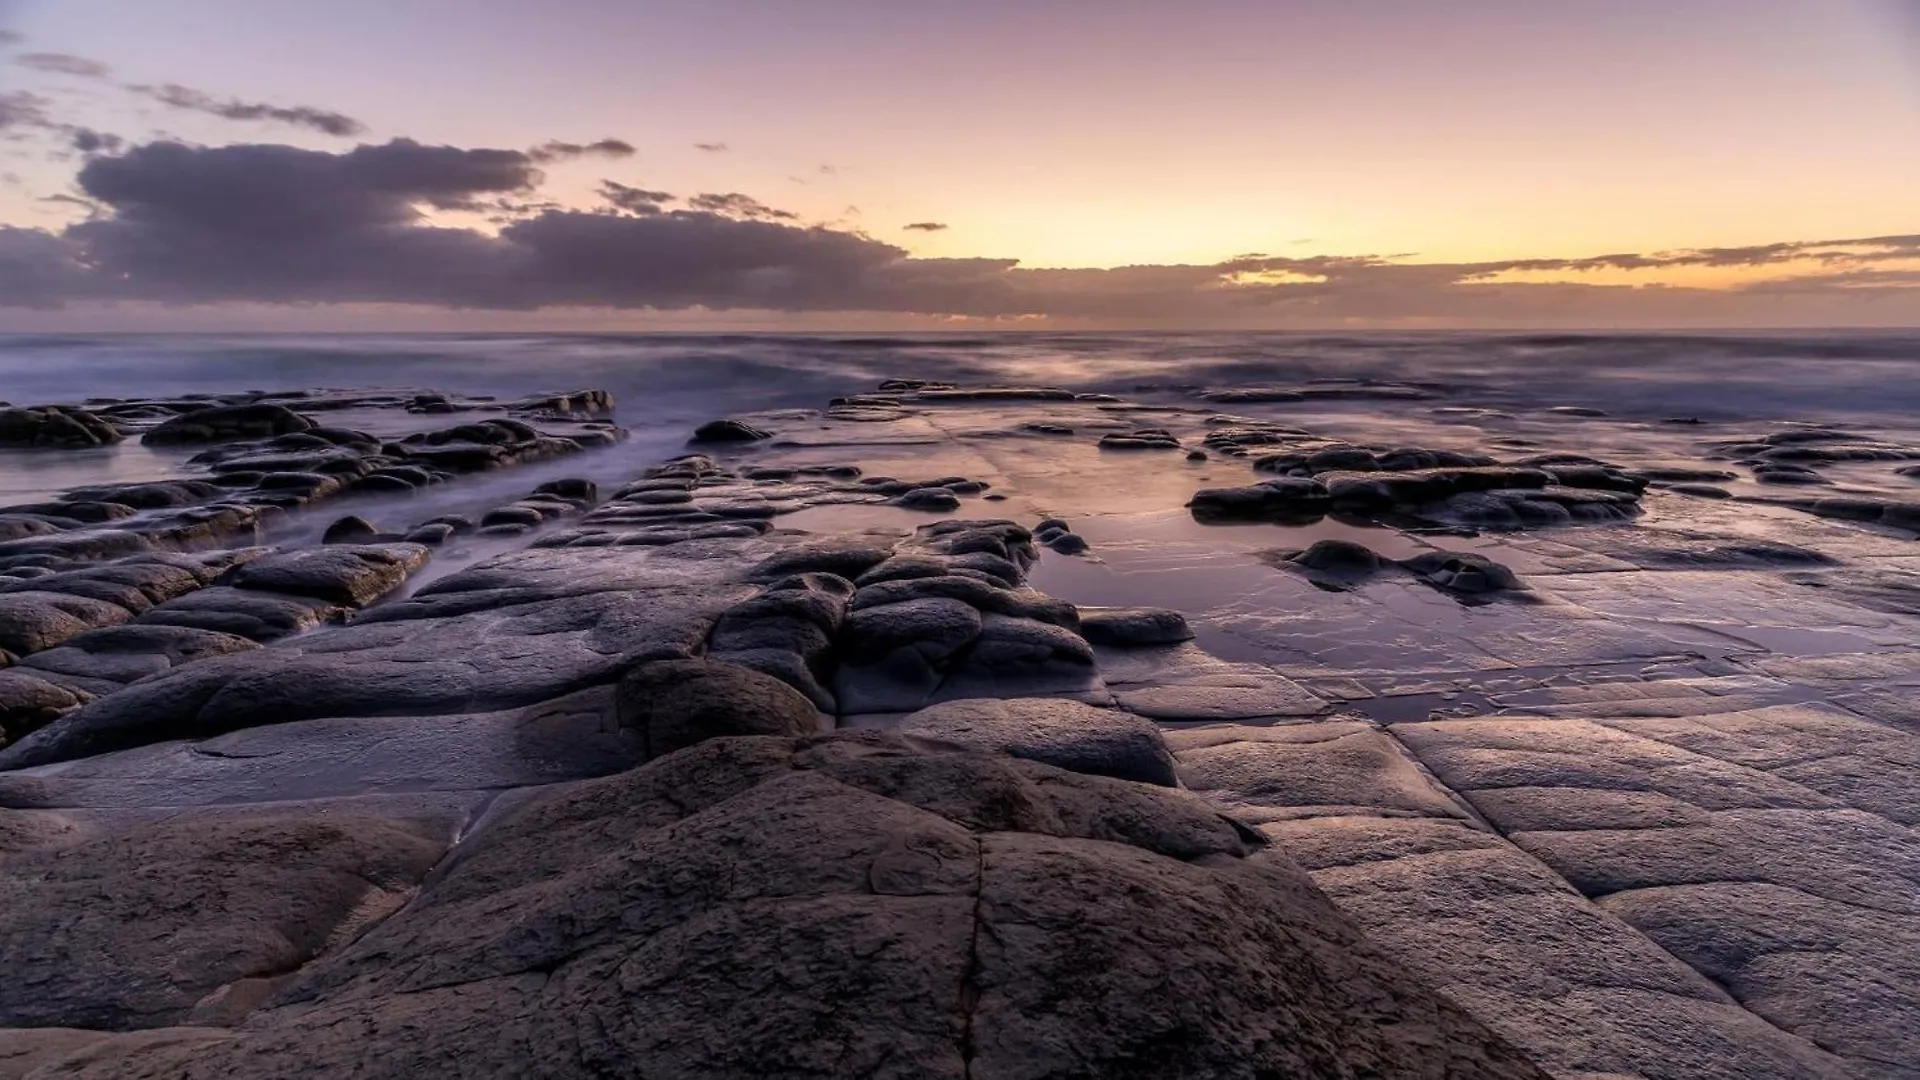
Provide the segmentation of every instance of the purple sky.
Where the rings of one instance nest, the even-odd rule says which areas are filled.
[[[1919,323],[1920,5],[1908,0],[1507,0],[1189,1],[702,0],[695,2],[364,0],[0,0],[0,26],[20,36],[0,53],[0,223],[0,285],[3,327],[373,325],[947,325],[951,319],[1066,325],[1910,325]],[[633,151],[539,161],[539,177],[456,178],[459,200],[418,188],[422,155],[345,156],[398,138],[466,150],[619,140]],[[605,215],[607,182],[677,197],[644,206],[646,220]],[[271,249],[235,216],[257,198],[291,230]],[[461,278],[436,291],[378,279],[400,259],[416,274]],[[1574,263],[1597,255],[1742,249],[1640,262]],[[324,193],[380,184],[381,207]],[[305,157],[213,152],[280,143]],[[142,153],[157,139],[187,143],[181,155]],[[182,185],[225,194],[199,207]]]

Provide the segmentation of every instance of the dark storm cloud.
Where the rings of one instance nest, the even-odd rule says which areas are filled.
[[[943,223],[935,222],[916,222],[902,226],[907,231],[936,232],[948,230],[949,226]]]
[[[694,196],[688,200],[689,207],[694,210],[751,219],[778,220],[796,220],[796,214],[768,206],[749,196],[738,193],[702,193]]]
[[[176,84],[165,84],[157,86],[134,85],[126,89],[172,108],[201,113],[235,121],[279,122],[329,135],[346,137],[362,133],[366,128],[358,120],[337,112],[309,106],[278,106],[215,97],[202,91]]]
[[[1245,257],[1215,264],[1030,270],[1007,258],[925,259],[846,227],[811,225],[745,195],[705,193],[680,202],[666,193],[605,180],[597,191],[607,208],[591,211],[561,207],[542,196],[535,152],[458,148],[398,140],[336,153],[257,143],[209,148],[162,141],[87,159],[76,178],[92,217],[58,231],[0,228],[0,306],[48,306],[87,301],[374,303],[505,310],[580,307],[894,313],[1225,326],[1386,322],[1506,324],[1754,317],[1786,308],[1812,314],[1906,311],[1920,321],[1920,282],[1898,260],[1920,260],[1920,236],[1903,235],[1565,259],[1423,264],[1392,256]],[[1761,286],[1722,290],[1587,283],[1580,275],[1602,271],[1777,266],[1800,275]],[[448,224],[435,210],[480,213],[497,231]],[[1527,270],[1562,275],[1555,282],[1509,276]]]
[[[87,58],[63,53],[37,52],[23,54],[15,58],[14,63],[20,66],[44,72],[63,74],[77,77],[98,79],[107,77],[112,69],[107,65]]]
[[[0,303],[15,307],[52,308],[95,295],[97,291],[93,275],[77,261],[75,246],[62,237],[40,230],[0,226]]]
[[[692,145],[697,150],[708,153],[726,153],[731,148],[724,142],[697,142]]]
[[[597,157],[614,159],[632,156],[637,150],[630,144],[619,139],[607,138],[592,143],[584,144],[555,141],[549,141],[529,151],[528,156],[537,162],[550,163],[589,157]]]
[[[605,179],[597,190],[598,194],[615,209],[643,215],[663,213],[664,205],[675,200],[675,196],[667,192],[642,189]]]

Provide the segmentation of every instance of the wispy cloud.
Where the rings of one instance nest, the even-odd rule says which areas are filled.
[[[606,138],[590,143],[584,144],[559,141],[549,141],[529,151],[529,155],[535,162],[550,163],[592,157],[617,159],[633,156],[636,152],[635,147],[620,139]]]
[[[751,219],[774,220],[795,220],[798,216],[791,212],[770,207],[749,196],[738,193],[702,193],[694,196],[688,200],[688,206],[694,210]]]
[[[11,47],[25,40],[25,35],[17,31],[0,28],[0,48]]]
[[[42,127],[49,124],[46,99],[27,91],[0,92],[0,130],[27,127]]]
[[[693,144],[695,149],[707,153],[727,153],[730,149],[729,145],[723,142],[697,142]]]
[[[202,91],[177,84],[163,84],[157,86],[131,85],[127,89],[172,108],[201,113],[235,121],[276,122],[304,128],[328,135],[343,137],[361,134],[366,128],[360,121],[338,112],[310,106],[280,106],[216,97]]]
[[[612,208],[634,214],[655,214],[663,212],[665,205],[675,200],[675,196],[667,192],[642,189],[610,180],[604,180],[598,189],[598,193]]]
[[[14,63],[20,66],[39,71],[92,79],[103,79],[111,75],[111,68],[103,63],[71,54],[47,52],[25,53],[15,58]]]
[[[944,223],[927,221],[908,224],[902,227],[908,231],[916,231],[932,233],[948,230],[949,226]]]

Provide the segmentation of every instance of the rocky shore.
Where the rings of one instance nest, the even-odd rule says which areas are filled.
[[[177,476],[78,488],[0,512],[0,971],[0,1077],[541,1075],[967,1077],[1920,1077],[1920,493],[1920,431],[1616,419],[1584,406],[1507,410],[1438,385],[1330,379],[1293,386],[1143,386],[1130,396],[895,379],[817,408],[715,418],[671,460],[621,462],[614,401],[592,389],[501,402],[433,391],[308,391],[0,409],[0,468],[31,455],[164,450]]]

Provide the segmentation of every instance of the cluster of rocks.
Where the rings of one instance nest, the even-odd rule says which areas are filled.
[[[1087,552],[1089,545],[1085,538],[1073,531],[1066,521],[1058,518],[1047,518],[1039,522],[1034,529],[1034,539],[1051,550],[1064,555],[1078,555]]]
[[[129,684],[204,659],[248,651],[362,610],[400,587],[429,557],[419,545],[387,544],[276,552],[257,548],[192,555],[145,554],[48,574],[0,586],[0,664],[0,709],[0,733],[9,744],[98,698],[120,691]]]
[[[617,488],[605,502],[582,517],[575,526],[543,537],[539,544],[552,547],[657,546],[693,539],[723,539],[762,535],[770,529],[773,517],[814,506],[845,504],[884,504],[922,512],[947,513],[961,509],[961,498],[985,494],[989,484],[955,475],[913,482],[886,476],[862,476],[860,468],[849,465],[723,468],[706,455],[689,455],[648,470],[642,478]]]
[[[511,708],[606,683],[635,662],[703,658],[780,679],[824,715],[910,711],[937,700],[978,695],[1074,693],[1102,697],[1090,645],[1078,635],[1075,609],[1024,586],[1024,572],[1036,556],[1030,531],[1014,522],[940,521],[905,539],[817,542],[772,528],[775,514],[826,501],[882,498],[859,487],[846,467],[820,467],[750,480],[697,456],[659,466],[566,529],[548,532],[528,549],[437,580],[407,599],[362,611],[425,561],[427,545],[366,542],[258,557],[139,618],[276,644],[167,671],[73,711],[0,755],[8,767],[312,717],[429,714],[458,707]],[[596,494],[584,481],[559,481],[513,505],[530,513],[575,514]],[[352,624],[311,638],[296,633],[352,610]],[[633,561],[637,549],[657,549],[661,561]],[[484,528],[531,528],[531,521],[502,522]],[[1049,535],[1071,536],[1060,523],[1049,523]]]
[[[575,517],[590,510],[598,503],[597,483],[587,478],[566,478],[542,483],[525,496],[481,513],[477,519],[463,514],[441,515],[418,523],[403,532],[385,532],[361,515],[350,515],[333,521],[322,534],[323,544],[357,544],[403,542],[439,547],[459,536],[518,537],[550,523]]]
[[[300,433],[318,425],[292,407],[308,412],[393,408],[421,415],[487,410],[533,419],[573,420],[609,417],[613,412],[612,396],[602,389],[567,393],[537,396],[503,404],[492,398],[458,398],[432,393],[294,391],[229,395],[187,395],[177,398],[138,400],[94,398],[81,405],[0,406],[0,448],[44,448],[77,449],[110,445],[138,433],[147,445],[176,446]]]
[[[1169,431],[1160,428],[1136,429],[1128,433],[1112,433],[1101,436],[1098,446],[1104,450],[1182,450],[1181,442]]]
[[[1310,522],[1332,514],[1368,521],[1396,520],[1495,529],[1513,529],[1571,523],[1620,520],[1637,514],[1646,480],[1588,459],[1534,459],[1514,465],[1470,464],[1435,466],[1426,462],[1449,460],[1482,460],[1473,456],[1417,449],[1395,450],[1382,454],[1354,446],[1264,457],[1255,468],[1282,473],[1277,479],[1243,487],[1202,489],[1188,503],[1195,518],[1204,522],[1261,521]]]
[[[1498,597],[1521,598],[1529,596],[1525,585],[1511,569],[1479,553],[1438,551],[1426,552],[1401,561],[1388,558],[1357,542],[1330,539],[1318,541],[1305,549],[1284,549],[1262,553],[1262,560],[1272,566],[1301,574],[1317,587],[1336,592],[1350,591],[1391,572],[1407,572],[1417,580],[1470,605],[1486,604]]]
[[[1320,598],[1232,557],[1228,571],[1268,579],[1197,620],[1160,608],[1079,609],[1032,587],[1036,560],[1087,548],[1066,521],[950,520],[821,536],[781,525],[783,514],[845,504],[888,523],[991,496],[979,480],[901,480],[808,461],[826,443],[773,442],[670,461],[601,497],[589,480],[553,481],[492,512],[389,532],[345,518],[317,550],[192,552],[222,533],[86,564],[67,554],[0,554],[0,728],[0,801],[0,953],[0,1072],[53,1075],[315,1076],[485,1072],[572,1075],[1390,1076],[1905,1077],[1914,1058],[1914,800],[1898,769],[1913,757],[1913,574],[1892,561],[1867,571],[1799,544],[1846,530],[1779,514],[1794,544],[1699,524],[1738,508],[1674,501],[1647,527],[1489,543],[1529,577],[1473,551],[1392,559],[1343,540],[1256,556],[1335,592],[1395,575],[1471,605],[1538,595],[1552,604],[1460,611],[1405,589]],[[823,426],[909,421],[882,444],[938,438],[930,406],[982,404],[994,438],[1096,431],[1257,460],[1265,483],[1195,496],[1202,520],[1310,520],[1326,513],[1423,532],[1625,518],[1648,491],[1732,480],[1725,469],[1626,468],[1576,453],[1518,457],[1347,443],[1239,416],[1139,430],[1106,395],[895,381],[826,409]],[[393,449],[527,443],[499,416],[486,436],[333,442],[320,424],[210,451],[215,479],[271,471],[222,465],[293,453],[323,477],[447,478]],[[228,500],[248,484],[186,481],[62,503],[81,527],[235,509],[263,522],[304,505]],[[1815,610],[1890,613],[1816,635],[1859,654],[1774,655],[1736,645],[1755,600],[1785,588]],[[1031,510],[1074,502],[1028,483],[1124,466],[1077,442],[1038,468],[993,464]],[[394,598],[435,545],[472,530],[513,549]],[[1847,498],[1825,514],[1889,524],[1893,500]],[[1832,682],[1852,696],[1833,705],[1752,706]],[[562,395],[537,407],[556,419],[597,415],[599,401]],[[1397,388],[1358,381],[1287,394],[1395,397]],[[442,396],[403,405],[425,416],[479,407]],[[1261,658],[1227,663],[1199,647],[1227,640]],[[1505,454],[1539,449],[1515,434],[1487,439]],[[760,436],[779,415],[727,421]]]
[[[278,515],[347,493],[408,494],[451,481],[458,475],[547,460],[614,443],[626,437],[622,429],[596,421],[577,424],[568,436],[547,435],[520,420],[500,416],[387,441],[357,430],[321,426],[277,403],[205,407],[180,414],[148,431],[142,439],[166,445],[219,444],[189,458],[189,464],[208,468],[208,478],[102,485],[73,490],[55,501],[0,507],[0,571],[23,566],[51,567],[148,551],[182,551],[257,542]]]
[[[856,576],[840,647],[835,692],[841,714],[907,712],[938,700],[963,697],[1098,693],[1100,685],[1090,645],[1078,635],[1076,609],[1023,586],[1024,574],[1035,558],[1030,530],[1007,521],[944,521],[921,529]]]
[[[109,420],[83,408],[56,406],[10,407],[0,402],[0,448],[79,449],[110,445],[122,441],[126,434]]]

